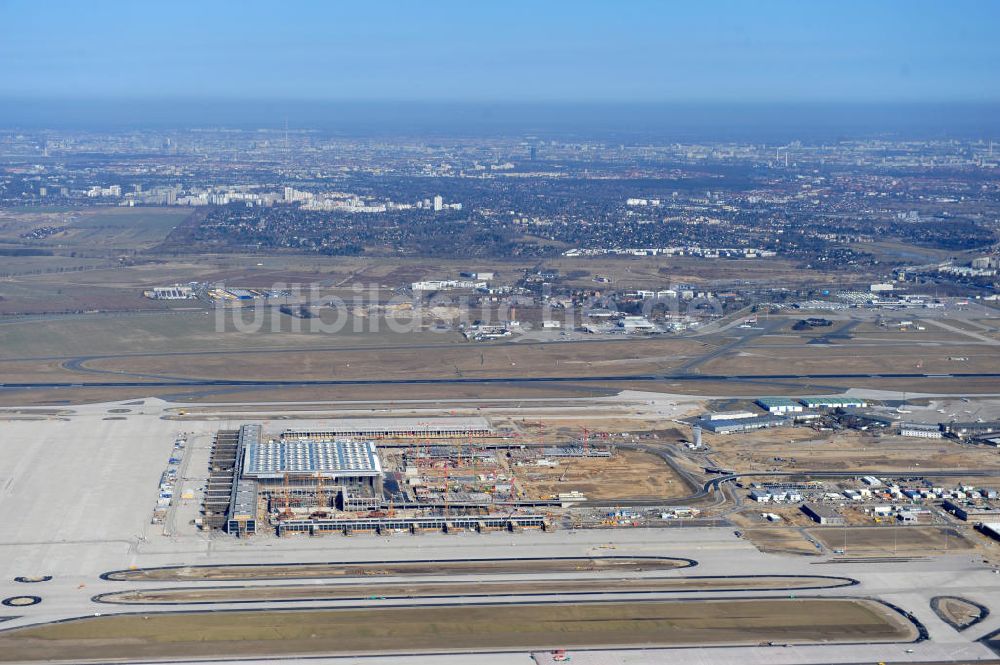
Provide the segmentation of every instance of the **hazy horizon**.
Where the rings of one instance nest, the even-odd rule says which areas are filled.
[[[826,141],[883,136],[895,138],[991,138],[1000,134],[1000,103],[631,103],[537,103],[519,102],[469,103],[413,101],[346,101],[182,99],[0,99],[0,130],[100,130],[216,128],[313,130],[344,135],[537,135],[541,138],[581,135],[637,140],[648,138],[677,140],[698,139],[749,141],[795,140]]]

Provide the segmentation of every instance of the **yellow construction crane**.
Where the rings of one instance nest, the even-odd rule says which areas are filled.
[[[325,509],[327,506],[327,500],[325,492],[323,477],[321,473],[317,470],[316,475],[316,502],[319,509]]]
[[[444,491],[443,495],[444,501],[444,516],[447,518],[449,515],[448,480],[449,475],[448,472],[448,467],[445,467],[444,480]]]
[[[280,516],[283,518],[293,517],[293,513],[291,510],[291,501],[290,490],[289,475],[287,471],[283,475],[283,485],[282,489],[283,493],[284,506]]]

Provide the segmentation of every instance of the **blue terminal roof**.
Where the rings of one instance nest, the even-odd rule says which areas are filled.
[[[325,441],[305,440],[286,440],[262,442],[251,442],[247,447],[243,467],[243,475],[248,477],[265,478],[279,477],[286,473],[294,475],[314,475],[318,473],[327,477],[348,476],[364,476],[381,475],[382,468],[373,442],[347,439],[338,439]]]

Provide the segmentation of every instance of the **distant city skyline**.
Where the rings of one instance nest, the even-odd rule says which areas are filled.
[[[0,103],[0,131],[69,130],[117,131],[126,130],[172,130],[226,128],[237,130],[305,131],[355,137],[463,137],[512,136],[574,140],[606,140],[611,142],[716,141],[783,143],[798,140],[812,143],[873,138],[908,139],[986,139],[1000,136],[1000,103],[935,103],[861,104],[822,103],[748,104],[735,103],[665,104],[390,102],[307,102],[291,100],[211,100],[199,99],[95,100],[50,98],[46,99],[7,99]]]
[[[801,103],[1000,102],[1000,40],[994,39],[1000,13],[999,3],[902,1],[773,2],[510,2],[234,3],[50,2],[43,6],[22,0],[0,0],[0,99],[158,100],[162,99],[364,101],[404,100],[439,103]]]

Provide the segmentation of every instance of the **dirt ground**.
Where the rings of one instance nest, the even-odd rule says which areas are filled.
[[[116,571],[107,575],[108,579],[126,581],[225,581],[322,578],[327,577],[378,577],[402,575],[410,576],[460,574],[520,574],[558,572],[578,572],[611,570],[623,572],[636,572],[682,568],[691,565],[687,560],[666,558],[631,558],[593,557],[587,558],[544,559],[499,559],[460,561],[404,562],[356,565],[344,564],[316,564],[241,566],[210,566],[157,568]]]
[[[813,556],[822,554],[815,545],[802,535],[798,529],[785,527],[751,528],[743,530],[744,536],[762,552],[776,554],[789,554]]]
[[[931,600],[932,609],[945,621],[958,630],[962,630],[982,618],[983,610],[975,604],[962,598],[951,596],[941,596]]]
[[[115,357],[88,361],[85,367],[115,373],[162,374],[174,377],[224,379],[303,379],[453,378],[624,375],[668,371],[696,353],[698,345],[684,340],[639,340],[556,343],[477,344],[439,338],[423,345],[419,339],[400,337],[396,342],[401,348],[284,350],[278,353],[259,352],[251,354],[227,355],[200,352],[187,355]]]
[[[975,544],[954,528],[946,527],[915,526],[840,527],[822,527],[809,529],[808,533],[829,549],[843,549],[846,555],[929,555],[966,552],[974,549]]]
[[[269,655],[288,653],[334,653],[507,648],[565,648],[606,645],[756,644],[764,641],[803,643],[902,641],[916,638],[915,627],[881,604],[861,599],[751,599],[725,601],[532,604],[303,611],[193,613],[105,616],[0,632],[0,661],[70,659]]]
[[[39,246],[61,249],[86,247],[91,248],[124,249],[149,247],[163,240],[171,230],[192,214],[192,209],[180,207],[145,207],[139,208],[93,207],[89,208],[39,208],[35,210],[6,208],[0,211],[0,240],[17,241],[21,233],[41,227],[58,227],[58,232],[36,242]]]
[[[1000,355],[993,346],[971,343],[963,336],[953,332],[950,344],[930,347],[921,342],[887,344],[872,341],[863,343],[807,344],[789,338],[789,344],[776,349],[774,345],[743,346],[736,351],[725,354],[700,366],[702,372],[708,374],[828,374],[849,371],[853,373],[888,373],[899,372],[932,373],[995,372],[1000,370]],[[969,358],[964,361],[952,359],[960,357]]]
[[[601,500],[666,498],[687,496],[691,491],[687,484],[660,458],[653,454],[637,451],[617,449],[613,458],[558,458],[559,465],[555,467],[522,466],[514,468],[518,484],[527,490],[529,496],[541,498],[575,490],[585,494],[588,498]]]
[[[949,440],[921,440],[888,435],[877,436],[857,431],[833,432],[818,432],[809,428],[777,428],[742,435],[704,435],[704,439],[718,452],[713,455],[720,465],[742,471],[794,470],[799,469],[839,471],[844,470],[911,470],[918,475],[921,469],[945,470],[996,467],[1000,462],[996,448],[968,447]]]
[[[851,584],[847,578],[795,576],[744,577],[733,576],[722,578],[708,577],[620,579],[592,579],[529,581],[479,582],[279,585],[242,587],[184,588],[130,591],[107,594],[100,597],[101,602],[130,604],[161,603],[196,603],[363,599],[372,597],[405,598],[506,594],[580,593],[645,592],[659,591],[700,592],[831,588]]]

